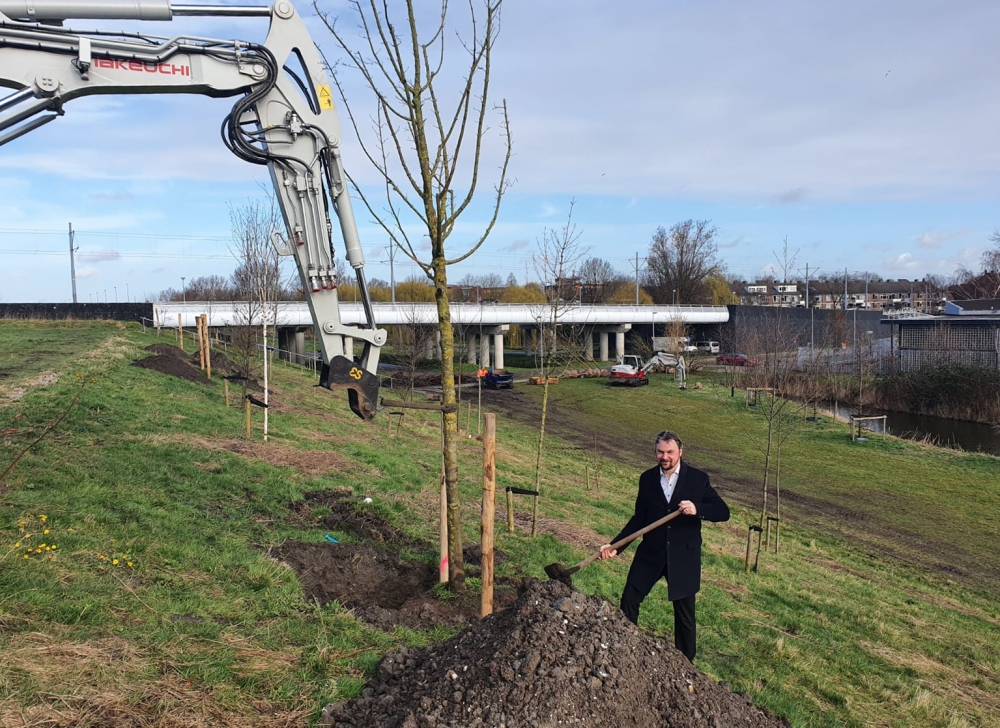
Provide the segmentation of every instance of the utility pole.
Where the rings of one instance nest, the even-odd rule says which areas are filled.
[[[390,267],[390,277],[391,301],[394,305],[396,303],[395,292],[394,262],[396,247],[394,243],[390,242],[388,246],[388,251]],[[380,262],[384,262],[384,260]]]
[[[72,295],[72,300],[75,305],[78,302],[77,297],[77,293],[75,269],[75,258],[74,254],[77,249],[74,245],[75,238],[75,234],[72,227],[72,223],[69,223],[69,247],[71,267]]]
[[[634,265],[633,263],[635,278],[635,303],[638,307],[639,303],[639,276],[638,276],[640,268],[639,263],[639,255],[637,251],[636,255]]]
[[[811,306],[810,297],[810,281],[809,264],[806,264],[806,272],[805,276],[806,284],[805,298],[806,300],[806,306],[810,311],[810,352],[814,349],[814,313]]]

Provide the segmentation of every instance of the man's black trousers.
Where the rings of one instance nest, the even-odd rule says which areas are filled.
[[[672,601],[675,620],[674,631],[676,648],[692,662],[696,654],[696,638],[695,595]],[[638,620],[640,605],[649,592],[644,593],[630,583],[626,583],[621,600],[621,609],[627,618],[636,625]]]

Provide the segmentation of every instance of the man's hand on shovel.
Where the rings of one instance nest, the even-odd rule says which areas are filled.
[[[690,501],[682,501],[678,506],[678,510],[671,513],[613,544],[608,544],[601,546],[599,551],[569,569],[558,563],[554,563],[545,567],[544,571],[550,579],[562,581],[572,587],[570,578],[572,574],[598,560],[604,560],[616,556],[618,549],[628,544],[652,530],[661,526],[676,517],[682,515],[697,515],[697,507]]]
[[[678,512],[682,515],[697,515],[697,508],[692,501],[686,500],[678,503]],[[598,560],[604,560],[615,557],[618,553],[613,544],[606,544],[601,546],[599,551]],[[653,524],[655,526],[660,524]]]

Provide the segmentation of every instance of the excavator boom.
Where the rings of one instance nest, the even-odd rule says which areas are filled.
[[[379,384],[376,371],[386,332],[376,327],[364,272],[364,259],[340,153],[341,131],[323,61],[296,9],[286,0],[278,0],[272,7],[177,5],[164,0],[0,0],[0,85],[15,90],[0,100],[0,147],[64,115],[67,102],[87,95],[192,93],[216,97],[237,97],[232,110],[222,123],[222,142],[237,156],[252,164],[267,165],[287,230],[271,235],[278,254],[294,257],[322,351],[321,387],[347,390],[352,411],[368,421],[376,415]],[[178,16],[242,16],[270,18],[270,26],[264,43],[212,39],[190,36],[160,37],[140,31],[71,30],[63,25],[70,19],[163,21]],[[353,268],[366,313],[366,326],[341,324],[333,248],[334,216],[349,266]],[[361,358],[344,349],[345,338],[363,341]]]

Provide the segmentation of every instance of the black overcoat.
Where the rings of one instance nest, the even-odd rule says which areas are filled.
[[[709,476],[704,472],[688,465],[682,460],[678,477],[671,501],[667,502],[660,484],[660,467],[654,467],[640,475],[634,515],[613,541],[617,541],[678,509],[678,504],[687,499],[697,507],[697,516],[681,515],[643,536],[629,572],[628,583],[646,595],[661,576],[668,576],[668,599],[672,601],[687,598],[700,590],[701,562],[701,521],[726,522],[731,515],[728,506],[710,484]]]

